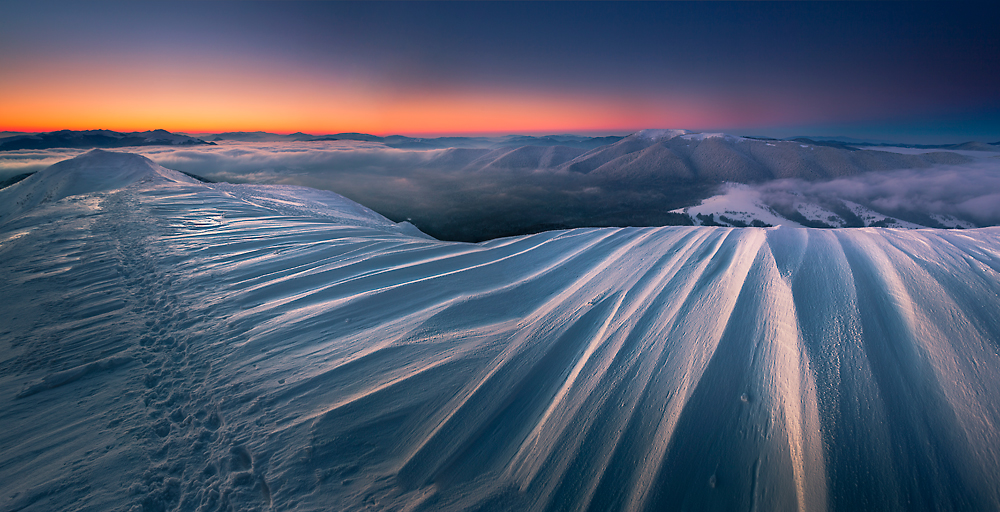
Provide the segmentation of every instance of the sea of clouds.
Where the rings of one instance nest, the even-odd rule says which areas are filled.
[[[885,214],[901,217],[925,214],[937,214],[950,215],[983,226],[1000,224],[1000,158],[992,157],[978,162],[957,166],[936,166],[931,168],[875,172],[826,181],[810,181],[798,179],[773,180],[755,186],[761,193],[762,201],[779,209],[796,201],[820,204],[827,204],[841,199],[861,204]]]
[[[435,159],[445,150],[408,150],[389,148],[380,143],[356,141],[256,143],[223,142],[215,146],[157,146],[114,149],[142,154],[166,167],[213,180],[240,183],[300,185],[337,192],[396,221],[409,220],[433,236],[445,239],[473,241],[542,230],[583,226],[659,225],[681,223],[685,220],[667,213],[671,209],[694,205],[717,191],[719,183],[681,184],[660,189],[630,188],[566,170],[478,170],[437,164]],[[839,199],[857,202],[889,215],[910,212],[951,215],[982,225],[1000,225],[1000,158],[994,153],[985,153],[972,164],[872,173],[826,181],[778,180],[755,185],[766,203],[778,206],[797,200],[819,203]],[[38,170],[86,151],[77,149],[54,149],[0,152],[0,180]]]

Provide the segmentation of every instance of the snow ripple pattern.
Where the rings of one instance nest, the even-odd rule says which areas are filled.
[[[366,219],[362,226],[331,218],[329,200],[322,214],[310,218],[290,188],[267,202],[266,188],[141,180],[125,188],[63,199],[0,226],[1,315],[15,320],[1,333],[0,504],[6,510],[64,508],[175,510],[263,509],[540,510],[984,510],[1000,508],[1000,230],[831,230],[686,227],[570,230],[465,245],[409,236],[390,222],[354,209],[346,219]],[[293,202],[295,215],[282,214],[281,202]]]

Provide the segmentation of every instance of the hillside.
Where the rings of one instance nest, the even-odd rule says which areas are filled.
[[[0,205],[30,193],[47,197],[0,217],[0,410],[0,508],[7,510],[390,510],[657,510],[687,508],[737,510],[988,510],[1000,507],[1000,360],[996,341],[1000,335],[1000,230],[773,229],[696,227],[575,229],[468,244],[436,241],[333,193],[302,188],[209,184],[186,179],[138,156],[93,151],[0,191]]]

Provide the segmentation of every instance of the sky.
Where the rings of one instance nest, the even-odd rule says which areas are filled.
[[[1000,140],[1000,7],[994,3],[882,2],[735,2],[550,2],[345,3],[314,1],[98,2],[0,1],[0,131],[47,131],[61,129],[166,130],[193,133],[245,131],[427,135],[572,133],[600,135],[623,134],[654,127],[772,136],[823,135],[922,143]]]

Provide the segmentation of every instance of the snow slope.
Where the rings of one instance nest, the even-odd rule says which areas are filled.
[[[46,170],[30,176],[4,192],[3,200],[0,204],[0,218],[8,217],[24,210],[28,210],[42,203],[58,201],[63,198],[127,186],[140,181],[151,182],[169,182],[196,183],[197,181],[179,172],[164,168],[138,155],[97,150],[92,150],[76,158],[57,163]]]
[[[717,194],[701,201],[700,205],[672,210],[670,212],[688,216],[694,225],[711,225],[729,227],[766,227],[781,226],[801,228],[806,226],[784,216],[763,199],[760,189],[742,183],[726,183]],[[858,203],[847,200],[836,200],[858,222],[857,227],[890,227],[900,229],[918,229],[930,227],[888,216]],[[789,205],[792,211],[811,227],[849,227],[842,215],[803,198]],[[950,228],[967,229],[976,227],[969,222],[947,215],[929,215],[931,221]]]
[[[688,215],[695,225],[705,225],[705,217],[710,217],[715,224],[732,227],[734,222],[742,225],[737,227],[747,227],[756,224],[761,227],[782,225],[792,227],[804,227],[781,216],[761,201],[760,192],[745,184],[733,183],[726,183],[721,193],[703,200],[700,205],[674,210],[672,212]]]
[[[0,217],[0,468],[1,510],[660,510],[664,509],[779,510],[987,510],[1000,508],[1000,228],[955,231],[837,230],[686,227],[557,231],[474,244],[441,242],[417,236],[355,204],[308,189],[228,186],[165,178],[151,163],[141,175],[49,201]],[[138,162],[116,153],[92,153],[40,173],[36,185],[59,171],[90,180],[90,159],[128,167]],[[0,192],[0,205],[23,193],[24,182]]]

